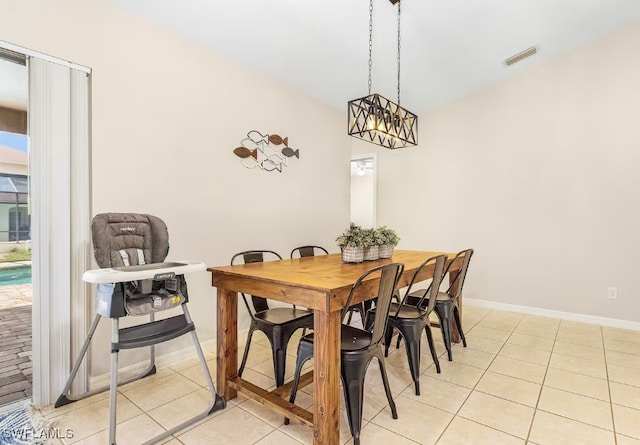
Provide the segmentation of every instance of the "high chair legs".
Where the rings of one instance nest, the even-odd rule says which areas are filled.
[[[142,445],[149,445],[157,443],[163,439],[206,417],[213,412],[226,407],[225,399],[217,395],[210,373],[191,318],[186,303],[181,304],[184,314],[155,322],[152,315],[150,322],[145,324],[122,329],[119,326],[119,318],[112,318],[110,382],[109,386],[90,391],[75,397],[69,396],[69,390],[87,350],[101,317],[100,314],[96,316],[81,350],[80,355],[61,394],[56,402],[55,407],[59,407],[90,396],[108,389],[110,402],[109,417],[109,445],[116,445],[117,411],[117,387],[126,383],[156,373],[154,344],[172,339],[190,332],[211,396],[211,402],[205,411],[194,417],[147,441]],[[149,345],[151,349],[150,367],[138,376],[118,382],[118,354],[120,349],[130,349]]]
[[[64,388],[55,403],[55,408],[57,408],[108,390],[110,386],[105,386],[74,396],[70,396],[70,388],[78,372],[102,316],[97,314],[93,321],[86,338],[80,351],[79,356],[74,365]],[[155,360],[155,346],[150,346],[150,365],[141,373],[118,382],[118,387],[136,380],[152,375],[156,373]]]

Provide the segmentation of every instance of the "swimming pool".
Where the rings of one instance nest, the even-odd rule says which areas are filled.
[[[31,266],[25,266],[23,267],[12,268],[6,269],[0,269],[0,286],[14,285],[19,284],[28,284],[32,282],[31,270]]]

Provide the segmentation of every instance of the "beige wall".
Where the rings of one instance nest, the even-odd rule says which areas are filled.
[[[171,245],[169,259],[201,260],[210,265],[227,264],[234,252],[251,248],[274,249],[286,257],[295,245],[318,244],[336,252],[334,239],[348,223],[350,142],[345,134],[343,113],[275,82],[266,77],[101,1],[44,0],[0,1],[0,39],[92,67],[92,123],[93,213],[127,211],[153,213],[168,223]],[[300,159],[293,159],[282,173],[245,169],[232,151],[252,129],[288,136],[292,147],[300,150]],[[209,272],[189,276],[190,307],[202,341],[215,336],[215,293],[210,284]],[[109,352],[106,343],[108,329],[105,322],[98,342],[101,346],[93,348],[97,373],[105,369]],[[246,323],[245,309],[241,306],[242,328]]]
[[[28,165],[26,164],[11,162],[4,162],[0,160],[0,173],[12,174],[23,175],[28,175]]]
[[[400,247],[441,249],[453,251],[468,247],[476,248],[468,279],[466,297],[640,322],[640,278],[637,252],[640,247],[640,126],[637,119],[640,94],[640,42],[640,22],[568,53],[541,64],[434,113],[420,115],[420,145],[415,148],[392,151],[378,149],[378,224],[394,227],[402,238]],[[618,287],[618,301],[608,301],[606,297],[608,286]],[[354,154],[371,151],[372,146],[356,142],[353,146]]]

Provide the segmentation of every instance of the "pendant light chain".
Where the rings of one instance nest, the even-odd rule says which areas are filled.
[[[368,71],[368,94],[371,95],[372,81],[372,32],[373,26],[372,22],[373,18],[373,0],[370,0],[369,15],[369,48]]]
[[[397,30],[398,34],[397,55],[397,104],[400,105],[400,68],[401,40],[401,1],[402,0],[398,1]]]
[[[363,141],[391,149],[396,149],[411,146],[416,146],[418,142],[418,116],[400,105],[401,81],[401,0],[389,0],[392,5],[397,7],[397,103],[381,95],[372,93],[373,60],[373,17],[374,1],[384,1],[382,0],[369,0],[369,40],[368,69],[368,95],[348,101],[347,106],[348,128],[347,134]]]

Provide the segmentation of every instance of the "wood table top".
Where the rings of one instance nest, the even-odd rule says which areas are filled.
[[[394,250],[392,258],[358,263],[343,263],[340,254],[333,254],[310,257],[227,266],[211,267],[206,269],[212,273],[212,285],[220,288],[253,294],[285,302],[304,305],[310,308],[331,311],[343,306],[353,283],[366,271],[376,266],[393,262],[402,263],[406,266],[398,287],[407,286],[418,266],[431,257],[445,253],[451,260],[456,253],[403,250]],[[366,295],[375,286],[363,286],[363,296],[354,299],[353,304],[375,295]],[[373,275],[369,280],[373,280],[372,284],[378,281]],[[429,278],[429,270],[425,270],[425,278]]]

